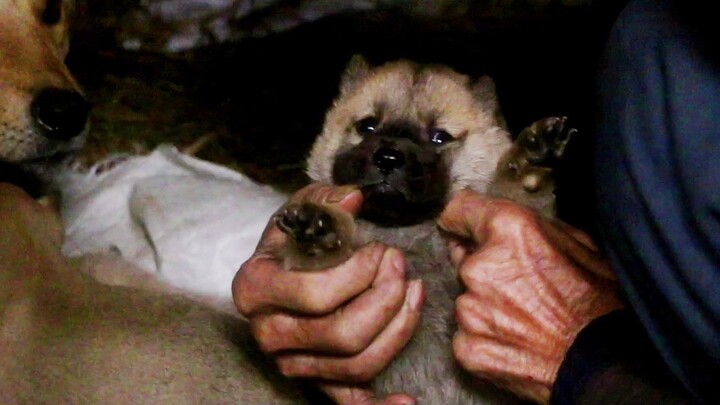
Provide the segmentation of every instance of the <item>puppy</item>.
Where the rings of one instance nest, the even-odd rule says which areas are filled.
[[[539,121],[521,133],[514,144],[504,127],[492,81],[486,77],[474,81],[444,66],[421,66],[404,60],[373,68],[360,57],[354,57],[342,77],[339,96],[327,114],[323,130],[313,147],[308,160],[308,173],[313,180],[340,185],[353,184],[360,187],[365,200],[357,221],[337,209],[300,202],[291,203],[275,217],[277,225],[291,237],[284,253],[286,268],[308,270],[327,268],[344,261],[360,246],[374,239],[404,250],[408,261],[408,278],[422,278],[426,289],[426,297],[421,324],[403,352],[373,383],[374,390],[383,394],[403,392],[416,396],[421,404],[509,404],[520,400],[490,385],[473,379],[459,368],[453,359],[451,340],[455,330],[454,303],[461,290],[456,270],[450,263],[448,251],[434,221],[454,193],[466,189],[499,197],[507,197],[536,208],[546,215],[554,216],[554,199],[551,169],[540,166],[562,155],[572,130],[566,128],[564,118],[550,118]]]
[[[43,174],[48,164],[59,159],[65,154],[82,146],[88,125],[89,105],[64,62],[69,46],[69,27],[74,3],[70,0],[0,0],[0,100],[0,182],[10,182],[22,186],[35,195],[40,193],[40,183],[35,176]]]

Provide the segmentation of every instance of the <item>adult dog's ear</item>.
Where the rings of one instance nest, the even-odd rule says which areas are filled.
[[[372,67],[363,56],[357,54],[352,56],[341,77],[340,86],[340,94],[345,96],[357,88],[359,84],[363,82],[370,74]]]
[[[63,58],[65,57],[69,49],[70,33],[70,26],[75,9],[75,0],[36,0],[38,5],[38,18],[41,25],[46,27],[50,32],[52,39]]]
[[[485,75],[474,81],[470,86],[474,96],[480,103],[485,111],[495,117],[496,123],[499,127],[507,130],[507,126],[506,121],[501,111],[497,94],[495,82],[491,77]]]

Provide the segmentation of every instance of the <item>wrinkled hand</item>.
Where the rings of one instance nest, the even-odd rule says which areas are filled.
[[[271,221],[253,257],[244,264],[233,281],[233,293],[236,305],[241,314],[249,319],[254,336],[265,353],[274,356],[282,373],[287,376],[315,378],[326,381],[321,387],[335,401],[342,404],[363,404],[380,403],[407,404],[415,402],[405,395],[395,395],[382,399],[376,399],[371,392],[360,385],[369,381],[383,369],[406,344],[419,320],[423,294],[422,285],[417,281],[406,282],[404,257],[400,251],[375,243],[361,248],[346,262],[336,267],[322,271],[290,271],[282,268],[282,258],[277,257],[287,237]],[[355,215],[362,204],[362,195],[358,190],[345,187],[339,189],[314,183],[295,194],[291,200],[335,204]]]
[[[509,201],[488,199],[469,192],[462,192],[451,201],[439,219],[439,226],[457,238],[450,243],[451,257],[467,290],[456,301],[456,315],[459,329],[453,340],[454,353],[458,362],[475,376],[488,379],[521,396],[542,403],[547,403],[558,370],[577,333],[592,320],[621,306],[614,278],[608,263],[600,256],[597,248],[586,234],[558,221],[544,219],[531,210]]]

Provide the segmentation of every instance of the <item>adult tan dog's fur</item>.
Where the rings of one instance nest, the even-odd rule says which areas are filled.
[[[64,59],[68,51],[69,42],[68,27],[73,7],[71,1],[53,0],[0,0],[0,161],[18,162],[37,159],[79,147],[82,143],[82,133],[53,138],[46,136],[42,127],[33,116],[31,107],[38,94],[47,89],[54,89],[70,93],[81,94],[80,88],[64,63]]]
[[[0,404],[304,404],[297,386],[280,376],[251,341],[246,322],[238,316],[174,292],[118,258],[90,257],[79,263],[69,261],[59,254],[63,231],[57,218],[13,186],[0,183]],[[66,0],[0,0],[0,182],[4,168],[34,163],[75,148],[82,143],[86,114],[78,86],[63,62],[68,46],[68,22],[72,4]],[[58,120],[57,111],[72,115]]]
[[[60,255],[62,228],[52,212],[39,206],[13,186],[0,185],[0,226],[6,234],[0,240],[0,403],[7,404],[263,404],[293,404],[304,403],[294,386],[277,375],[254,349],[244,321],[181,295],[168,292],[161,284],[151,281],[148,291],[143,278],[133,278],[128,264],[119,261],[115,263],[90,258],[81,264],[70,262]],[[132,285],[128,287],[100,284],[83,270],[104,281]],[[142,282],[144,290],[131,286]],[[125,279],[114,276],[119,270]]]
[[[404,392],[416,397],[420,404],[507,404],[519,401],[494,387],[472,379],[454,361],[451,341],[455,328],[454,312],[455,300],[461,291],[456,270],[450,261],[447,245],[433,221],[454,193],[464,189],[512,199],[535,208],[547,216],[554,216],[554,186],[550,168],[540,166],[561,155],[573,130],[566,128],[564,118],[550,118],[539,121],[523,131],[513,144],[500,113],[492,81],[487,77],[475,80],[442,66],[423,66],[406,61],[392,62],[374,68],[358,56],[351,61],[342,80],[340,95],[327,115],[324,129],[314,145],[308,161],[309,174],[314,180],[338,185],[353,184],[359,186],[365,198],[358,220],[334,207],[294,201],[275,217],[277,225],[291,237],[285,252],[287,269],[317,270],[324,269],[347,259],[358,247],[375,240],[400,248],[408,260],[407,277],[423,279],[426,294],[421,323],[405,349],[371,384],[381,394]]]

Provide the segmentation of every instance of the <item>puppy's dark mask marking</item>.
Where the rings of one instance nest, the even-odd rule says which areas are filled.
[[[406,226],[419,223],[437,216],[445,203],[449,189],[448,169],[440,153],[435,145],[422,139],[422,129],[418,126],[402,122],[384,124],[372,133],[364,135],[361,143],[341,151],[336,157],[333,167],[333,182],[339,185],[352,184],[360,186],[365,201],[359,217],[383,226]]]

